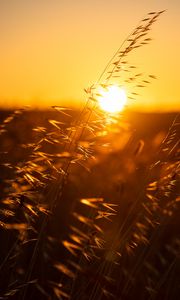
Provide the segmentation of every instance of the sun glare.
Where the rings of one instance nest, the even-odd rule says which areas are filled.
[[[100,105],[101,109],[110,113],[116,113],[122,111],[127,101],[127,98],[125,90],[117,86],[113,86],[110,86],[106,89],[104,89],[100,91],[100,95],[101,95],[98,100]]]

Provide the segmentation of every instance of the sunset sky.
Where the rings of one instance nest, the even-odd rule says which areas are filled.
[[[13,106],[29,104],[38,107],[56,105],[80,104],[86,99],[83,90],[95,82],[111,57],[123,41],[138,23],[150,11],[167,10],[154,25],[150,35],[153,39],[150,44],[136,50],[132,58],[132,63],[139,66],[139,70],[148,74],[154,74],[159,78],[141,92],[141,97],[136,100],[134,105],[136,109],[145,110],[180,110],[180,75],[180,40],[179,36],[180,24],[180,0],[153,0],[149,1],[139,0],[56,0],[0,0],[0,39],[1,43],[0,52],[0,106]]]

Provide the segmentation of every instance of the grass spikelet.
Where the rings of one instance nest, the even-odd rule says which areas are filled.
[[[59,263],[54,264],[54,266],[57,270],[61,272],[67,276],[71,278],[75,278],[75,274],[69,269],[68,270],[67,266],[58,262]]]

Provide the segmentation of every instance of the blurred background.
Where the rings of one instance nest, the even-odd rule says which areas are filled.
[[[128,105],[133,109],[151,111],[174,111],[179,109],[179,72],[180,64],[179,55],[180,49],[179,32],[180,22],[179,18],[180,4],[178,0],[171,1],[163,0],[146,2],[139,0],[135,2],[131,0],[123,1],[114,0],[110,1],[102,0],[73,1],[69,0],[65,1],[51,0],[28,1],[18,0],[10,1],[0,0],[0,38],[1,42],[0,57],[0,107],[13,107],[26,104],[40,108],[55,105],[69,105],[78,106],[84,102],[85,98],[83,89],[88,87],[96,81],[109,60],[124,40],[146,14],[153,11],[167,10],[153,27],[150,36],[152,40],[149,45],[136,50],[134,54],[129,55],[128,60],[137,66],[139,71],[145,74],[154,74],[159,79],[147,88],[141,91],[141,96],[135,101],[129,101]]]

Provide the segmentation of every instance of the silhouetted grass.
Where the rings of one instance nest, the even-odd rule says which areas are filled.
[[[38,117],[42,114],[40,122],[35,120],[36,114],[25,109],[16,111],[4,118],[1,128],[1,167],[2,171],[0,221],[2,242],[0,268],[1,272],[0,291],[1,299],[119,299],[176,299],[179,294],[179,256],[180,240],[178,230],[179,220],[178,216],[179,210],[178,181],[179,177],[179,116],[170,116],[171,124],[169,128],[154,131],[154,121],[150,119],[148,131],[143,128],[135,135],[138,125],[136,113],[134,125],[130,114],[109,114],[100,110],[98,104],[99,88],[105,89],[115,83],[122,87],[125,83],[131,85],[129,99],[137,97],[137,91],[154,79],[154,75],[145,76],[135,71],[136,67],[128,62],[128,54],[149,42],[149,31],[162,12],[149,13],[147,18],[143,19],[124,42],[110,61],[97,82],[85,91],[87,95],[87,101],[80,112],[67,108],[56,106],[46,114],[39,112]],[[139,127],[143,127],[147,123],[143,121]]]

